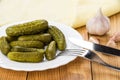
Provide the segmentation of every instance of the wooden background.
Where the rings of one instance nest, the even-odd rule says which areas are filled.
[[[63,66],[53,69],[42,71],[28,72],[20,71],[22,72],[17,71],[9,70],[1,68],[0,69],[0,80],[120,80],[120,72],[109,69],[99,64],[88,61],[82,58],[78,57],[73,61]],[[119,13],[110,17],[111,23],[111,27],[110,31],[105,35],[100,37],[98,36],[94,36],[96,37],[100,40],[100,44],[101,44],[105,45],[109,39],[112,34],[119,31],[120,33],[120,13]],[[100,57],[104,59],[104,60],[110,64],[120,67],[120,57],[104,55],[100,53],[98,53]],[[84,27],[76,29],[84,38],[86,40],[88,40],[91,35],[88,34],[85,28],[86,27]],[[120,49],[120,42],[118,42],[116,48]]]

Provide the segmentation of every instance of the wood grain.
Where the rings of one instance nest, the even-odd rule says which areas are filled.
[[[26,72],[20,71],[22,72],[10,70],[6,69],[0,68],[0,80],[26,80],[27,72]]]
[[[62,66],[58,68],[47,70],[45,71],[31,72],[28,73],[28,77],[27,80],[80,80],[78,79],[83,80],[91,80],[91,73],[89,63],[88,65],[89,62],[81,58],[78,58],[72,62],[69,63],[69,64]]]

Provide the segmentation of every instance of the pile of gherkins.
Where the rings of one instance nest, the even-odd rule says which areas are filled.
[[[48,22],[45,20],[33,20],[35,21],[27,22],[22,24],[12,25],[14,26],[9,26],[6,30],[6,32],[7,36],[4,36],[0,37],[0,48],[1,52],[5,55],[11,60],[22,62],[41,62],[45,57],[48,61],[49,60],[55,59],[56,55],[56,53],[57,49],[62,51],[65,50],[66,46],[65,36],[64,35],[57,27],[53,26],[49,26]]]

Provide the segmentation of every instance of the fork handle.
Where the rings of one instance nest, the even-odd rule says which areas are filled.
[[[110,65],[106,63],[105,64],[101,63],[99,64],[103,64],[102,65],[114,70],[119,71],[120,71],[120,68],[115,66]]]
[[[87,55],[85,57],[91,61],[96,62],[100,64],[102,64],[102,65],[117,71],[120,71],[120,67],[117,67],[109,64],[105,62],[95,53],[89,50],[88,49]]]

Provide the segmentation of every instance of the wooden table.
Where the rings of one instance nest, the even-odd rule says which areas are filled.
[[[0,69],[0,80],[120,80],[120,72],[109,69],[99,64],[85,60],[85,59],[78,57],[80,58],[77,58],[73,61],[63,66],[53,69],[42,71],[26,72],[23,71],[23,72],[14,71],[1,68]],[[105,45],[109,39],[111,35],[115,32],[120,31],[120,13],[117,14],[110,17],[111,23],[111,28],[110,30],[106,35],[102,36],[95,36],[100,40],[100,44],[101,44]],[[120,57],[104,55],[100,53],[98,53],[100,57],[102,57],[104,60],[113,65],[119,66],[120,68]],[[76,29],[84,38],[86,40],[88,40],[91,35],[88,34],[85,28],[86,27],[84,27]],[[120,50],[120,42],[117,43],[117,48],[119,48]]]

